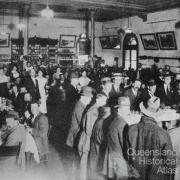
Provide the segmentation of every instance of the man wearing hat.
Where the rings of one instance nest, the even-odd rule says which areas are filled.
[[[153,96],[146,102],[146,106],[142,101],[139,108],[143,114],[141,121],[137,124],[130,126],[128,132],[127,140],[128,144],[127,153],[129,161],[132,166],[137,169],[140,175],[140,180],[169,180],[171,176],[175,171],[175,157],[173,153],[172,143],[171,142],[170,137],[167,131],[158,126],[156,121],[156,117],[160,116],[161,112],[159,111],[160,103],[160,98]]]
[[[109,129],[107,137],[107,148],[103,169],[103,174],[110,179],[118,179],[127,180],[128,176],[129,176],[128,171],[128,167],[125,158],[124,153],[125,143],[124,139],[124,135],[128,127],[126,120],[127,115],[130,114],[130,101],[128,97],[119,97],[118,100],[118,104],[114,107],[116,111]]]
[[[79,99],[80,95],[79,95],[77,87],[79,83],[79,76],[77,72],[72,72],[70,76],[70,83],[66,90],[66,105],[67,119],[69,123],[71,117],[68,115],[70,115],[75,104]]]
[[[170,73],[166,73],[164,76],[164,81],[163,85],[160,86],[157,90],[157,95],[160,99],[162,106],[172,106],[174,103],[174,89],[171,83],[172,80],[171,79],[172,77]]]
[[[160,87],[163,85],[164,81],[164,73],[162,68],[159,68],[158,73],[156,80],[157,86]]]
[[[140,97],[141,92],[140,91],[141,85],[141,81],[137,79],[133,81],[132,86],[125,91],[124,96],[125,96],[129,97],[131,106],[131,110],[137,111],[139,109],[138,104],[139,106],[138,101]]]
[[[112,93],[113,91],[115,95],[120,96],[123,94],[123,86],[122,85],[123,81],[123,77],[121,73],[114,73],[112,77],[113,84],[112,87]]]
[[[96,103],[88,109],[84,116],[82,117],[82,121],[80,127],[80,137],[78,143],[78,151],[80,158],[80,176],[79,180],[86,180],[87,178],[88,159],[89,155],[90,147],[90,141],[92,133],[93,127],[95,123],[98,118],[99,114],[99,108],[105,106],[107,101],[107,96],[106,96],[102,94],[97,94],[96,99]]]
[[[139,101],[139,105],[142,100],[145,104],[147,101],[147,100],[154,96],[155,96],[157,86],[155,80],[154,79],[150,79],[147,83],[146,87],[143,91],[142,89],[142,92],[140,96],[138,103]]]
[[[67,138],[66,143],[67,146],[71,148],[72,152],[72,153],[68,154],[70,153],[65,154],[69,157],[64,158],[64,159],[68,165],[64,168],[67,170],[67,174],[70,172],[72,167],[70,164],[73,160],[75,163],[75,167],[77,167],[77,162],[79,158],[78,157],[77,152],[77,148],[78,134],[80,130],[80,127],[83,116],[87,107],[90,103],[93,97],[93,90],[91,87],[85,86],[82,89],[81,93],[80,98],[75,105],[71,116],[71,123]],[[70,173],[71,175],[68,177],[72,178],[73,175]],[[70,161],[67,163],[68,159]],[[77,172],[77,169],[76,170]]]

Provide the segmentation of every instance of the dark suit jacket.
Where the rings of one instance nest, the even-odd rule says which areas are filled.
[[[108,104],[109,106],[113,106],[117,104],[118,97],[122,96],[123,94],[123,88],[120,84],[119,88],[119,92],[117,92],[113,84],[112,87],[112,88],[109,94]]]
[[[16,97],[13,93],[12,98],[12,105],[14,106],[14,110],[17,112],[21,114],[23,113],[24,105],[24,94],[23,93],[19,93]]]
[[[173,106],[171,105],[175,104],[175,100],[174,95],[175,97],[174,92],[175,94],[174,89],[171,85],[170,88],[170,92],[167,94],[166,94],[164,86],[164,83],[162,86],[157,89],[157,94],[156,92],[157,97],[159,97],[162,104],[164,104],[166,106]]]
[[[139,101],[138,103],[140,96],[140,91],[138,91],[136,97],[134,94],[132,90],[132,88],[129,88],[125,91],[124,96],[125,96],[129,97],[131,106],[131,108],[130,106],[131,110],[133,110],[137,111],[139,108]]]
[[[36,101],[37,102],[40,98],[40,94],[39,90],[38,81],[36,80],[37,85],[35,85],[32,79],[30,78],[32,77],[26,77],[24,81],[24,83],[23,83],[27,90],[31,95],[32,97],[32,101]]]
[[[47,135],[49,127],[48,121],[48,117],[47,119],[46,115],[40,113],[35,119],[33,125],[32,134],[36,143],[38,150],[38,151],[40,154],[41,155],[47,154],[49,152],[48,145],[48,139]]]

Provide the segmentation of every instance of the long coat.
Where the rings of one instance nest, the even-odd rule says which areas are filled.
[[[169,180],[171,176],[170,173],[174,171],[175,167],[174,165],[175,159],[173,155],[173,150],[171,141],[168,132],[158,126],[156,121],[152,118],[151,117],[143,116],[140,122],[137,124],[130,126],[128,132],[128,138],[126,142],[130,142],[129,143],[126,153],[127,152],[129,158],[129,162],[137,169],[141,177],[140,180]],[[167,161],[166,160],[169,162],[165,163],[161,160]],[[172,153],[167,153],[167,152],[171,152]],[[147,152],[145,155],[143,154]],[[168,168],[165,170],[163,169]]]
[[[176,171],[175,175],[174,180],[179,180],[180,178],[180,140],[179,142],[180,136],[180,127],[174,129],[171,129],[169,132],[171,139],[174,151],[176,152],[176,160],[177,162],[176,167]]]
[[[48,143],[48,139],[47,135],[49,127],[48,121],[48,117],[47,119],[46,115],[40,113],[35,119],[33,125],[32,134],[36,143],[38,151],[41,154],[39,155],[44,155],[48,153],[49,152]]]
[[[77,137],[78,133],[80,130],[80,126],[82,118],[83,113],[86,107],[83,103],[79,100],[75,105],[72,115],[71,121],[71,125],[70,130],[69,130],[67,139],[66,144],[71,147],[74,147],[75,145],[75,141]]]
[[[108,137],[107,148],[104,161],[103,170],[102,172],[106,177],[114,179],[116,177],[120,179],[123,177],[128,177],[128,170],[125,158],[124,157],[124,150],[125,146],[124,138],[124,134],[128,126],[125,120],[120,115],[116,114],[115,115],[111,124],[109,128]]]

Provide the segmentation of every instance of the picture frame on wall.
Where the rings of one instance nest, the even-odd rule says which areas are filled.
[[[10,34],[8,33],[4,34],[0,34],[0,46],[1,48],[5,47],[9,47]]]
[[[102,49],[111,49],[111,44],[109,36],[103,36],[99,37],[99,38]]]
[[[74,48],[75,46],[76,40],[76,36],[74,35],[60,35],[59,47],[62,48]]]
[[[140,34],[141,39],[143,46],[145,50],[158,50],[159,49],[155,33],[150,33],[146,34]]]
[[[110,41],[111,45],[111,48],[114,49],[120,50],[121,48],[121,42],[120,38],[116,35],[112,36],[109,36]]]
[[[156,33],[160,49],[163,50],[177,50],[177,47],[175,35],[174,31],[169,31],[167,32],[160,32]]]

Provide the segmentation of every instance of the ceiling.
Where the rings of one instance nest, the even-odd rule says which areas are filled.
[[[49,7],[55,11],[55,15],[57,18],[80,19],[84,17],[83,9],[93,10],[95,13],[95,20],[101,22],[120,18],[130,16],[137,15],[143,18],[147,13],[167,9],[180,7],[180,0],[48,0]],[[29,16],[40,16],[39,12],[46,7],[47,0],[0,0],[0,14],[11,15],[19,15],[19,8],[21,4],[24,4],[26,9],[29,9]]]

